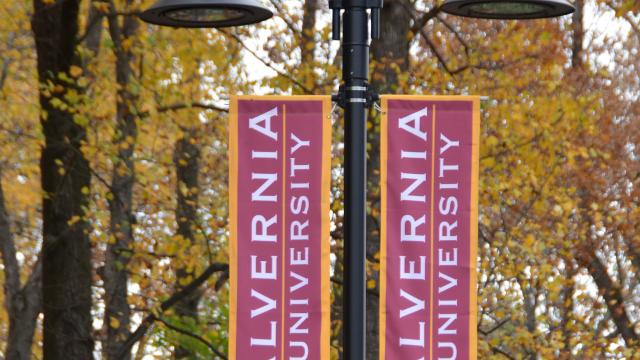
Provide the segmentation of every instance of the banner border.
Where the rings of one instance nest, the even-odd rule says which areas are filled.
[[[321,360],[330,360],[330,334],[331,330],[330,289],[330,209],[331,171],[331,143],[332,137],[331,114],[331,96],[322,96],[322,126],[323,132],[322,155],[321,206],[322,212],[321,227],[321,251],[322,257],[321,262],[322,266],[321,281],[321,304],[322,308],[321,327],[321,355]]]
[[[379,359],[384,360],[386,355],[386,290],[387,248],[387,236],[386,232],[387,224],[387,181],[388,125],[388,97],[382,95],[381,100],[381,109],[380,146],[381,155],[380,158],[380,165],[381,173],[380,177],[381,195],[381,227],[380,272],[379,276],[380,282],[379,305]]]
[[[480,96],[476,95],[406,95],[388,94],[380,95],[381,102],[383,99],[390,100],[400,100],[423,101],[469,101],[473,102],[477,101],[479,107]]]
[[[236,360],[237,332],[237,276],[238,272],[237,267],[237,205],[238,183],[238,96],[232,95],[230,99],[229,131],[230,135],[229,142],[229,208],[230,222],[229,227],[230,271],[230,279],[229,330],[229,338],[228,347],[229,359]]]
[[[386,352],[386,300],[387,236],[386,232],[387,213],[386,209],[387,197],[387,161],[388,139],[388,100],[429,101],[470,101],[472,105],[472,138],[470,218],[470,257],[469,261],[470,275],[469,298],[470,316],[469,323],[469,359],[477,359],[477,271],[478,223],[478,195],[479,161],[480,106],[480,96],[474,95],[407,95],[385,94],[380,96],[381,107],[380,150],[381,154],[380,158],[381,214],[380,285],[379,320],[379,360],[385,360]],[[433,125],[436,120],[434,113]]]
[[[237,209],[238,181],[237,177],[238,169],[238,104],[240,100],[259,101],[278,101],[289,102],[314,100],[322,102],[322,127],[323,131],[322,144],[321,215],[321,313],[320,360],[330,360],[330,333],[331,329],[330,294],[330,221],[331,151],[332,130],[331,121],[331,95],[232,95],[230,99],[229,120],[229,208],[229,227],[230,235],[229,239],[230,259],[230,299],[229,334],[228,351],[230,360],[235,360],[237,355],[237,276],[238,272],[237,263]],[[287,241],[283,241],[283,252]],[[281,343],[284,347],[284,338]]]
[[[478,237],[478,202],[479,160],[479,151],[480,141],[479,137],[480,129],[480,98],[475,96],[472,100],[473,107],[472,112],[472,149],[471,170],[470,229],[471,240],[470,243],[470,287],[470,319],[469,340],[471,348],[469,354],[470,359],[477,359],[477,265]]]
[[[331,97],[328,95],[232,95],[231,99],[235,98],[237,102],[241,100],[262,101],[260,100],[269,101],[275,101],[279,100],[288,101],[308,101],[312,100],[323,101],[330,101]]]

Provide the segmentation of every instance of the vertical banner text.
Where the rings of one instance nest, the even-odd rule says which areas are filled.
[[[381,360],[456,359],[476,359],[476,282],[479,97],[397,96],[382,96],[383,117],[381,127],[381,183],[382,197],[380,323],[380,356]]]
[[[330,143],[331,131],[329,115],[330,96],[260,97],[240,96],[231,98],[229,163],[230,173],[230,308],[229,359],[288,359],[297,360],[329,358],[329,211]]]

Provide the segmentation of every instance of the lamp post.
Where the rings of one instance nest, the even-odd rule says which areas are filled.
[[[345,190],[344,237],[343,333],[344,359],[365,359],[366,285],[365,249],[366,241],[366,108],[370,107],[376,96],[368,85],[369,65],[369,15],[366,11],[371,10],[371,38],[379,38],[380,11],[383,5],[383,0],[329,0],[329,6],[332,11],[332,30],[333,40],[340,40],[340,11],[344,10],[342,20],[344,24],[342,38],[343,65],[342,72],[343,83],[334,99],[345,110],[344,149]]]
[[[380,38],[380,11],[383,6],[383,0],[328,0],[332,12],[333,40],[342,40],[343,65],[342,72],[343,83],[334,99],[345,111],[345,205],[345,215],[343,311],[344,358],[348,360],[365,360],[366,285],[365,256],[366,228],[366,110],[377,99],[377,95],[368,85],[369,61],[369,40]],[[273,17],[273,13],[258,0],[158,0],[154,5],[140,15],[141,19],[154,24],[175,27],[213,28],[254,24]],[[576,9],[566,0],[445,0],[440,10],[454,15],[490,19],[534,19],[561,16],[572,12]],[[341,34],[341,21],[344,26]]]
[[[258,0],[158,0],[149,8],[141,13],[140,17],[143,21],[157,25],[181,28],[217,28],[248,25],[261,22],[272,17],[273,13]]]
[[[563,16],[571,13],[575,11],[575,7],[566,0],[446,0],[443,4],[441,8],[444,12],[455,15],[468,17],[488,19],[502,19],[506,20],[515,19],[536,19]]]

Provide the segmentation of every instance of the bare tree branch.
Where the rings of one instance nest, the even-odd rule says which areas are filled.
[[[181,300],[200,288],[214,273],[219,272],[227,271],[229,264],[215,263],[206,268],[203,273],[186,286],[182,288],[160,304],[157,311],[146,316],[137,328],[127,339],[118,353],[118,358],[121,358],[127,354],[136,342],[138,342],[146,333],[155,321],[159,319],[159,316],[179,302]]]
[[[512,146],[512,147],[508,148],[504,148],[501,150],[494,153],[490,153],[486,154],[479,159],[484,160],[490,158],[502,156],[511,152],[514,150],[521,148],[534,143],[538,141],[539,139],[543,137],[544,133],[543,131],[539,131],[530,138]],[[564,117],[564,111],[558,117],[551,125],[554,127],[562,121]]]
[[[440,53],[435,45],[429,37],[425,30],[421,28],[420,32],[424,40],[428,46],[432,51],[438,60],[438,61],[449,75],[454,75],[466,70],[470,66],[465,65],[455,69],[450,69],[444,56]]]
[[[487,336],[499,329],[510,321],[510,318],[506,318],[499,322],[490,329],[485,331],[478,327],[477,331],[484,336]]]
[[[228,113],[229,109],[210,104],[208,104],[201,102],[192,102],[190,103],[187,102],[183,103],[177,103],[158,107],[156,110],[159,113],[163,113],[167,112],[180,110],[185,109],[196,108],[206,110],[212,110],[221,112]],[[146,111],[138,114],[140,118],[145,118],[150,116],[150,112]]]
[[[411,28],[411,32],[414,34],[421,32],[424,27],[427,23],[430,20],[434,18],[439,14],[441,10],[440,7],[435,7],[423,14],[419,18],[415,18],[412,13],[412,17],[414,17],[414,23],[412,27]]]
[[[10,67],[12,61],[11,57],[7,56],[5,56],[2,62],[2,66],[0,72],[0,90],[2,90],[8,76],[9,70],[9,65]],[[11,32],[8,36],[7,43],[7,49],[11,49],[13,47],[15,39],[15,33]]]
[[[290,30],[294,35],[295,36],[299,36],[299,35],[301,31],[297,29],[293,22],[287,17],[283,14],[287,14],[288,12],[284,10],[280,2],[275,0],[270,0],[270,3],[275,7],[277,11],[276,12],[277,16],[282,19]]]
[[[243,48],[247,51],[258,60],[281,76],[287,79],[304,91],[307,94],[313,94],[313,91],[297,80],[292,76],[284,71],[277,68],[272,62],[261,57],[254,51],[246,46],[242,40],[239,36],[233,33],[223,29],[219,29],[217,30],[236,41]]]
[[[20,270],[16,255],[16,250],[12,232],[11,233],[10,224],[7,211],[5,204],[4,194],[0,175],[0,250],[4,267],[4,275],[5,279],[4,286],[6,306],[8,310],[12,307],[12,300],[16,293],[20,291]]]
[[[92,0],[90,4],[89,17],[84,33],[78,37],[78,43],[84,43],[85,41],[90,42],[89,39],[96,34],[100,34],[100,31],[95,31],[97,27],[101,26],[101,22],[105,14],[94,5],[101,2],[105,2],[102,0]]]
[[[440,53],[435,45],[428,35],[424,28],[424,27],[428,21],[434,18],[440,19],[438,16],[440,12],[440,7],[435,7],[425,13],[420,17],[416,17],[413,5],[409,4],[405,1],[403,4],[405,9],[410,15],[414,22],[413,26],[411,28],[411,33],[415,35],[419,33],[422,37],[427,45],[432,51],[442,66],[448,74],[452,76],[465,70],[470,66],[466,65],[456,69],[450,69],[444,56]],[[444,25],[455,34],[458,39],[461,39],[453,27],[447,23]],[[466,42],[461,41],[464,47],[466,53],[468,48]]]
[[[0,255],[4,268],[5,281],[4,285],[5,307],[9,317],[9,327],[6,345],[4,352],[8,359],[19,360],[28,359],[31,354],[31,346],[38,316],[42,309],[42,296],[41,292],[42,276],[42,262],[39,256],[26,282],[23,287],[20,280],[20,268],[17,259],[17,253],[7,210],[5,206],[5,201],[1,178],[1,168],[0,170]]]
[[[495,353],[493,354],[498,354],[503,356],[510,360],[513,360],[517,359],[505,351],[500,348],[500,347],[495,346],[490,349]]]
[[[605,266],[595,253],[595,249],[590,246],[585,246],[577,256],[579,264],[587,269],[598,287],[600,293],[603,297],[612,319],[618,331],[628,346],[632,346],[638,342],[640,338],[634,329],[634,325],[629,317],[624,301],[623,293],[619,284],[613,281],[608,272]]]
[[[208,341],[202,337],[190,331],[178,327],[159,317],[156,321],[158,321],[165,325],[167,328],[183,335],[191,337],[199,341],[209,348],[209,349],[219,357],[225,360],[228,358],[221,352],[212,344]]]
[[[206,110],[213,110],[226,113],[229,111],[228,108],[224,108],[217,106],[200,102],[194,102],[190,103],[181,103],[163,106],[156,110],[161,113],[170,111],[174,111],[182,109],[191,108],[198,108]]]
[[[636,21],[630,16],[628,12],[620,15],[630,26],[640,41],[640,27],[638,26],[638,22]],[[617,12],[618,9],[609,1],[605,3],[609,8],[615,12]]]
[[[437,18],[447,29],[453,33],[456,38],[463,46],[465,50],[465,54],[468,55],[471,49],[470,45],[467,42],[462,36],[460,33],[454,26],[444,19],[444,17],[438,14]]]

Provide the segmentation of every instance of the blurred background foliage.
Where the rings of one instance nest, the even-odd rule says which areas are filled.
[[[38,0],[0,2],[0,284],[0,359],[226,359],[227,349],[228,296],[227,209],[227,111],[229,94],[329,94],[336,91],[340,76],[340,52],[337,42],[331,42],[328,6],[323,0],[270,0],[277,17],[258,26],[217,30],[166,29],[141,23],[135,15],[152,2],[144,0]],[[562,19],[525,21],[486,21],[449,17],[437,9],[438,0],[386,0],[382,15],[382,40],[372,42],[371,82],[381,93],[432,94],[476,94],[488,97],[482,104],[478,276],[478,357],[485,359],[640,359],[640,55],[640,4],[633,0],[575,0],[578,12]],[[379,252],[379,115],[373,109],[368,120],[368,331],[367,358],[377,359],[377,323]],[[342,195],[342,112],[334,111],[332,207],[332,358],[341,357]]]

